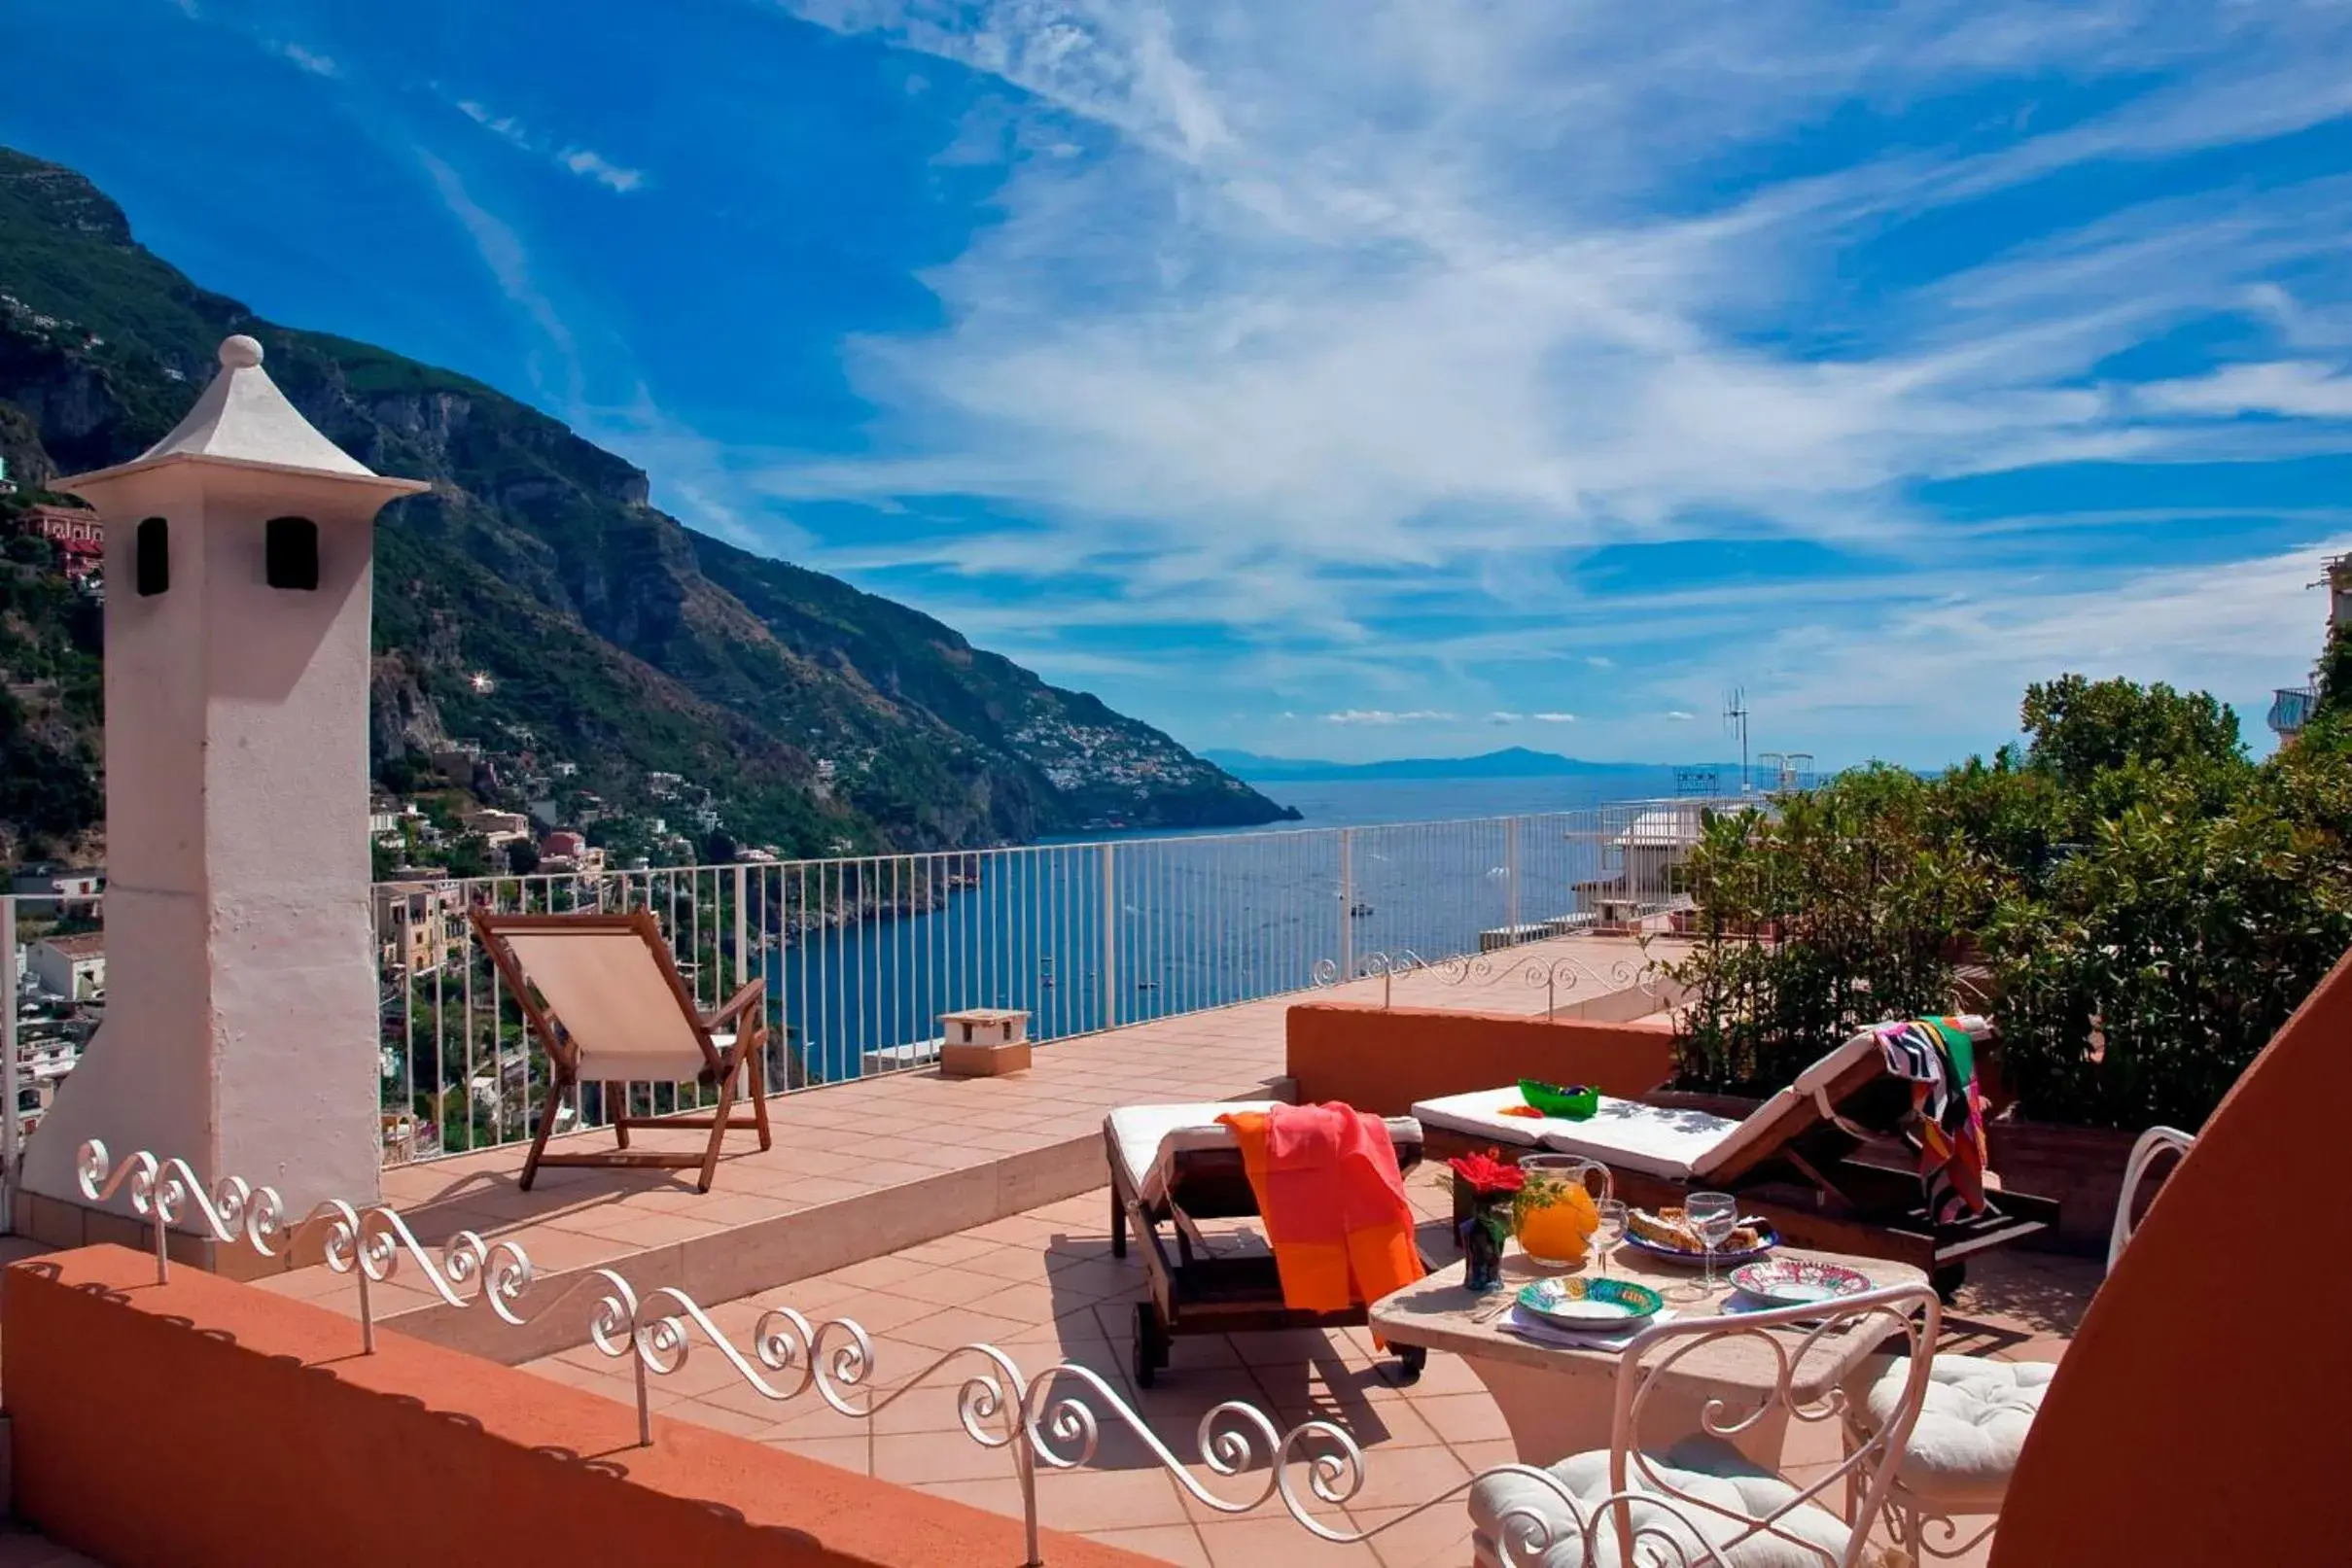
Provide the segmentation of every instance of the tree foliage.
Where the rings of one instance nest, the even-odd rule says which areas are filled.
[[[1972,1006],[1993,1015],[2004,1081],[2034,1118],[2127,1128],[2162,1121],[2194,1128],[2352,939],[2352,714],[2323,714],[2298,742],[2260,765],[2247,758],[2233,714],[2207,694],[2069,676],[2029,688],[2019,712],[2026,744],[1925,779],[1884,767],[1844,775],[1771,816],[1742,811],[1712,821],[1689,870],[1701,911],[1703,945],[1673,970],[1693,991],[1681,1042],[1681,1078],[1691,1086],[1757,1092],[1779,1088],[1838,1035],[1874,1019]]]

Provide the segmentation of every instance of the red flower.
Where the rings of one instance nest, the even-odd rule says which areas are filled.
[[[1459,1181],[1468,1185],[1475,1195],[1485,1197],[1518,1193],[1523,1188],[1526,1173],[1515,1165],[1503,1164],[1496,1149],[1491,1149],[1485,1153],[1451,1159],[1448,1164]]]

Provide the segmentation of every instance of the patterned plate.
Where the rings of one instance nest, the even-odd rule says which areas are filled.
[[[1784,1258],[1745,1265],[1734,1270],[1729,1276],[1733,1284],[1745,1294],[1775,1307],[1796,1307],[1816,1305],[1866,1292],[1874,1287],[1866,1275],[1841,1265],[1810,1260]]]
[[[1687,1251],[1644,1238],[1629,1232],[1622,1238],[1621,1245],[1644,1256],[1697,1268],[1704,1267],[1704,1253],[1695,1250]],[[1755,1248],[1718,1249],[1713,1256],[1718,1270],[1756,1262],[1768,1258],[1778,1243],[1778,1237],[1769,1226],[1757,1225],[1762,1241]]]
[[[1639,1323],[1656,1314],[1665,1304],[1658,1292],[1632,1281],[1611,1277],[1555,1276],[1534,1280],[1520,1291],[1517,1300],[1521,1307],[1552,1323],[1572,1328],[1623,1328]]]

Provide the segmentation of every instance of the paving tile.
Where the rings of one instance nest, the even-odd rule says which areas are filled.
[[[1481,1393],[1438,1396],[1412,1401],[1414,1410],[1449,1444],[1506,1438],[1510,1435],[1499,1411],[1489,1396]]]
[[[1380,1568],[1380,1561],[1368,1545],[1360,1543],[1342,1545],[1326,1542],[1310,1534],[1285,1515],[1200,1523],[1197,1528],[1212,1568]]]
[[[882,1480],[897,1482],[985,1481],[1012,1476],[1015,1463],[1010,1448],[987,1446],[972,1440],[966,1431],[880,1434],[872,1439],[871,1474]]]
[[[1198,1533],[1191,1525],[1153,1526],[1138,1529],[1115,1529],[1084,1532],[1094,1541],[1178,1565],[1182,1568],[1210,1568],[1207,1552]]]
[[[1466,1499],[1458,1499],[1417,1512],[1412,1509],[1374,1509],[1352,1506],[1346,1513],[1355,1528],[1371,1533],[1368,1544],[1385,1568],[1472,1568],[1474,1557]]]
[[[1049,1528],[1080,1532],[1186,1522],[1174,1481],[1156,1467],[1149,1469],[1041,1471],[1036,1481],[1040,1522]]]

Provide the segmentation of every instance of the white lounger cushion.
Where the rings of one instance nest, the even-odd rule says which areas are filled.
[[[1256,1100],[1139,1105],[1117,1108],[1105,1120],[1106,1134],[1112,1157],[1118,1161],[1128,1185],[1147,1204],[1157,1203],[1165,1195],[1169,1170],[1177,1152],[1227,1147],[1233,1145],[1233,1131],[1216,1120],[1219,1116],[1239,1112],[1268,1112],[1281,1101]],[[1387,1118],[1384,1120],[1393,1144],[1418,1146],[1422,1140],[1422,1126],[1411,1118]]]
[[[1667,1109],[1603,1096],[1595,1116],[1584,1122],[1501,1116],[1501,1106],[1521,1102],[1516,1087],[1443,1098],[1415,1104],[1414,1115],[1426,1125],[1532,1149],[1538,1148],[1575,1154],[1608,1165],[1671,1178],[1689,1178],[1697,1165],[1743,1124],[1696,1111]]]
[[[1880,1050],[1874,1030],[1864,1029],[1808,1066],[1795,1080],[1739,1122],[1693,1110],[1652,1106],[1602,1096],[1596,1116],[1586,1121],[1518,1118],[1498,1114],[1503,1106],[1521,1102],[1516,1086],[1422,1101],[1413,1107],[1414,1115],[1429,1126],[1522,1146],[1576,1155],[1609,1165],[1675,1180],[1702,1179],[1720,1169],[1859,1060]],[[1973,1035],[1983,1032],[1983,1019],[1961,1020]]]

